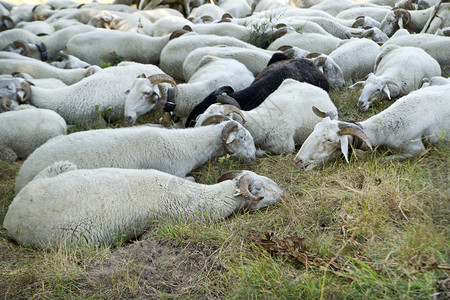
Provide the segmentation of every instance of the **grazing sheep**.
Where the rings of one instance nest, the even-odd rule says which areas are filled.
[[[266,49],[274,51],[284,45],[288,45],[295,46],[308,51],[313,52],[317,52],[325,54],[328,54],[335,50],[337,46],[342,40],[336,37],[330,35],[326,35],[315,33],[299,33],[295,31],[287,33],[273,41]]]
[[[441,141],[449,142],[450,124],[450,105],[449,100],[450,84],[445,85],[431,86],[413,92],[399,99],[385,110],[363,122],[355,123],[342,122],[322,112],[317,115],[324,117],[322,122],[318,123],[311,134],[303,144],[294,160],[295,164],[299,169],[308,171],[325,163],[329,160],[338,156],[341,151],[348,163],[348,145],[351,144],[356,148],[363,146],[361,140],[365,142],[369,148],[380,146],[386,146],[391,149],[401,152],[401,154],[389,156],[385,159],[402,159],[412,157],[421,154],[425,149],[422,139],[425,138],[434,143]]]
[[[408,93],[421,87],[423,78],[428,78],[441,75],[441,70],[438,62],[429,55],[422,49],[414,47],[402,47],[393,45],[382,49],[376,60],[374,68],[374,73],[370,73],[365,81],[360,81],[351,86],[350,89],[359,86],[363,86],[363,90],[357,104],[363,112],[368,109],[371,103],[379,97],[391,99],[399,96],[403,93]]]
[[[53,111],[44,109],[38,109],[30,106],[26,109],[22,109],[15,111],[8,111],[0,114],[0,160],[11,162],[21,159],[25,159],[37,148],[53,137],[67,134],[67,126],[63,118]]]
[[[69,160],[75,163],[81,168],[90,169],[105,167],[141,169],[155,169],[182,177],[214,156],[221,156],[227,153],[233,156],[254,159],[256,151],[253,140],[249,132],[238,123],[234,121],[229,121],[212,126],[184,129],[170,129],[148,126],[144,126],[114,129],[93,130],[74,133],[66,136],[61,136],[51,140],[34,151],[23,164],[16,179],[16,194],[42,170],[53,163],[62,160]]]
[[[271,94],[257,107],[249,111],[242,111],[231,105],[227,105],[213,104],[201,115],[197,118],[196,126],[202,125],[216,116],[238,119],[251,134],[254,140],[256,147],[272,153],[288,153],[293,151],[295,146],[301,144],[309,135],[313,131],[314,127],[321,119],[308,109],[313,105],[322,108],[327,111],[331,111],[337,115],[337,109],[329,97],[327,92],[320,88],[305,82],[301,82],[291,79],[285,79],[279,87]]]
[[[137,238],[145,232],[149,221],[161,219],[190,220],[221,220],[242,209],[255,210],[274,204],[283,194],[282,189],[272,180],[249,171],[233,171],[223,174],[218,183],[211,185],[200,184],[155,170],[141,170],[105,168],[89,170],[78,169],[75,164],[66,161],[55,163],[45,169],[18,194],[10,205],[4,220],[3,227],[7,229],[7,236],[21,244],[44,248],[54,248],[65,245],[109,244],[123,240]]]
[[[134,81],[126,98],[125,105],[124,118],[128,125],[133,125],[138,117],[141,116],[155,108],[166,108],[165,111],[172,111],[174,114],[182,119],[182,124],[196,105],[209,94],[211,90],[218,88],[224,84],[234,89],[243,89],[249,86],[254,79],[253,74],[241,63],[236,60],[216,57],[212,56],[204,56],[198,64],[195,72],[188,82],[176,86],[178,90],[172,99],[168,99],[164,91],[160,91],[158,86],[159,78],[156,82],[151,78],[139,77]],[[172,110],[165,107],[170,102],[176,104]],[[239,76],[234,75],[239,74]]]
[[[275,53],[269,62],[269,64],[261,73],[256,76],[254,81],[248,88],[235,92],[229,93],[227,97],[220,96],[222,92],[213,92],[209,95],[193,109],[186,121],[186,127],[193,126],[196,118],[207,109],[210,105],[218,102],[218,97],[237,102],[242,110],[250,110],[258,106],[273,92],[277,89],[284,79],[291,78],[298,81],[310,83],[319,87],[329,92],[329,84],[323,73],[310,61],[306,59],[302,59],[292,58],[282,53]]]

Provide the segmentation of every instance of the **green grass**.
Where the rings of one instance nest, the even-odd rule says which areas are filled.
[[[378,149],[373,153],[357,150],[350,158],[349,165],[341,157],[307,173],[298,171],[292,163],[296,152],[279,155],[266,155],[253,162],[226,157],[212,159],[191,173],[199,183],[213,184],[222,173],[231,169],[248,169],[273,179],[284,189],[285,195],[279,203],[260,212],[240,212],[220,222],[214,221],[179,222],[163,220],[149,224],[148,232],[138,241],[125,242],[109,247],[63,248],[50,251],[38,250],[18,245],[7,239],[5,230],[0,230],[0,297],[7,299],[117,299],[121,298],[250,299],[445,299],[445,293],[436,283],[449,277],[450,253],[449,165],[450,153],[447,145],[429,147],[423,156],[401,161],[382,161],[386,151]],[[312,255],[335,261],[341,269],[329,268],[326,263],[306,266],[300,263],[293,263],[281,256],[272,255],[264,248],[255,244],[253,239],[263,239],[266,231],[273,231],[280,237],[290,236],[306,238],[306,249]],[[393,101],[382,101],[366,112],[360,112],[356,106],[359,91],[348,90],[330,95],[338,108],[340,119],[363,120],[388,107]],[[0,163],[0,223],[4,218],[8,207],[14,197],[14,179],[22,163]],[[138,119],[139,123],[154,121],[161,117],[161,111]],[[85,130],[90,127],[78,126],[70,131]],[[124,123],[114,123],[110,127],[122,127]]]

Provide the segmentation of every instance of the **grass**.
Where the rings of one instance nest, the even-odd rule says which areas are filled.
[[[18,245],[7,239],[5,230],[0,231],[0,295],[7,299],[55,299],[168,298],[289,299],[295,298],[314,299],[445,299],[449,292],[439,287],[437,282],[449,277],[450,251],[449,242],[449,169],[450,153],[447,145],[429,147],[425,155],[408,160],[383,162],[384,150],[378,149],[373,153],[356,150],[347,165],[342,157],[308,173],[298,171],[293,165],[294,153],[264,156],[251,163],[228,157],[214,158],[192,173],[198,182],[213,184],[220,174],[231,169],[248,169],[271,178],[284,188],[285,194],[280,203],[265,210],[254,212],[240,212],[221,222],[187,222],[161,221],[150,224],[147,234],[138,241],[120,243],[116,246],[69,249],[65,248],[49,251],[38,250]],[[312,255],[336,262],[342,269],[332,269],[325,263],[307,266],[287,260],[285,256],[273,255],[255,243],[254,239],[263,239],[268,230],[281,237],[292,236],[306,238],[307,251]],[[356,108],[357,91],[350,90],[331,94],[343,120],[350,118],[363,120],[387,107],[393,102],[385,101],[363,113]],[[0,163],[0,223],[4,218],[8,206],[14,198],[14,178],[22,163]],[[142,123],[158,119],[161,111],[138,120]],[[115,123],[111,127],[121,127],[124,123]],[[89,128],[78,127],[71,130],[85,130]]]

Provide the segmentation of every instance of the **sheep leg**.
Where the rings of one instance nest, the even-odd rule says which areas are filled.
[[[384,161],[397,160],[401,160],[410,158],[419,155],[425,151],[426,150],[422,142],[420,136],[419,138],[414,140],[414,141],[403,144],[399,149],[402,150],[403,154],[393,155],[388,156],[382,159]]]
[[[19,159],[18,158],[18,157],[14,150],[8,147],[3,147],[1,148],[0,149],[0,160],[1,160],[9,162],[14,162]]]

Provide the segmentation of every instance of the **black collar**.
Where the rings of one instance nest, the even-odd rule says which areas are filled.
[[[48,57],[48,52],[47,54],[46,46],[42,43],[38,43],[40,44],[35,44],[39,51],[40,51],[41,59],[43,61],[47,61]]]
[[[172,112],[176,106],[175,102],[174,104],[175,94],[175,89],[173,88],[169,88],[167,91],[167,101],[164,107],[164,111],[167,112]]]

